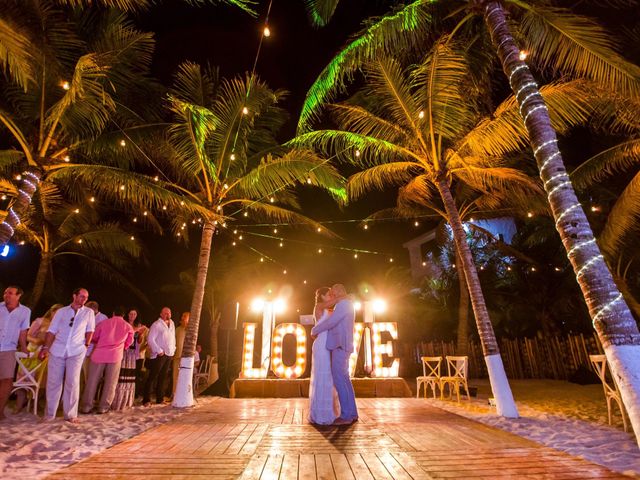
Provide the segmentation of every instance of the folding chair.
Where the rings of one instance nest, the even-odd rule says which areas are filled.
[[[440,386],[442,356],[433,357],[423,356],[421,360],[423,371],[423,376],[419,376],[416,378],[417,388],[416,398],[419,398],[420,387],[424,385],[424,397],[427,397],[428,386],[432,388],[434,400],[436,397],[436,386]]]
[[[616,402],[621,413],[625,433],[627,431],[628,427],[626,414],[617,385],[613,379],[612,381],[613,387],[607,380],[607,369],[608,363],[605,355],[589,355],[590,360],[593,368],[600,379],[602,384],[607,405],[608,415],[608,421],[611,426],[612,422],[612,410],[611,405],[612,401]]]
[[[199,367],[198,372],[194,374],[193,381],[193,390],[197,395],[199,385],[201,381],[204,381],[205,385],[208,385],[210,367],[213,359],[212,355],[207,355],[205,361],[201,363]]]
[[[441,400],[444,396],[444,387],[449,384],[449,398],[451,398],[452,400],[454,388],[458,403],[460,400],[460,387],[464,387],[467,396],[467,400],[470,400],[470,397],[467,380],[468,364],[468,356],[446,356],[448,375],[440,378]]]
[[[34,415],[37,415],[38,397],[40,387],[44,374],[47,361],[40,361],[36,364],[32,366],[25,365],[24,360],[36,357],[37,351],[27,354],[20,352],[16,352],[15,355],[18,368],[16,379],[13,383],[12,393],[22,389],[25,390],[31,394],[31,398],[28,398],[27,411],[33,398],[34,405]]]

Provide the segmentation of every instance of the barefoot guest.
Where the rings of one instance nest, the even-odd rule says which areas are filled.
[[[15,286],[10,286],[5,289],[3,297],[4,301],[0,305],[0,420],[5,419],[4,410],[11,391],[16,363],[15,354],[18,343],[22,352],[27,354],[27,333],[29,328],[31,312],[29,308],[20,304],[20,299],[23,293],[22,288]]]

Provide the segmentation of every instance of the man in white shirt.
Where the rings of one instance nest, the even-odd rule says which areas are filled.
[[[167,307],[161,308],[160,318],[153,323],[150,328],[147,341],[150,352],[149,371],[149,375],[145,384],[143,398],[143,406],[150,406],[150,391],[155,381],[156,403],[163,403],[163,387],[166,380],[168,368],[175,353],[176,347],[175,327],[174,323],[171,319],[171,310]]]
[[[78,412],[81,370],[87,347],[90,343],[95,327],[95,316],[93,311],[84,305],[90,296],[85,288],[78,288],[73,293],[73,301],[69,306],[60,308],[54,316],[46,335],[45,343],[39,355],[42,360],[49,356],[46,394],[47,404],[45,415],[45,419],[49,420],[54,419],[62,394],[64,419],[76,424]]]
[[[31,312],[29,308],[20,304],[20,299],[23,293],[22,288],[15,286],[10,286],[5,289],[3,296],[4,301],[0,305],[0,420],[5,419],[4,410],[12,388],[16,362],[15,354],[19,342],[21,352],[27,353],[27,332],[29,328]]]

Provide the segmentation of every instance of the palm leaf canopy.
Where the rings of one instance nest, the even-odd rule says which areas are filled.
[[[291,187],[299,183],[324,188],[337,200],[345,201],[345,180],[332,165],[310,150],[282,148],[277,141],[276,135],[287,116],[278,105],[286,92],[272,90],[263,82],[252,76],[221,79],[216,70],[191,63],[183,63],[180,67],[167,101],[175,119],[168,131],[168,142],[172,150],[170,165],[166,171],[171,178],[180,178],[179,182],[204,208],[221,215],[232,216],[247,210],[266,218],[284,221],[302,217],[282,207],[298,205]]]
[[[462,52],[454,43],[438,42],[421,64],[403,70],[397,60],[386,58],[367,64],[364,69],[366,83],[362,91],[346,102],[328,107],[340,129],[312,131],[294,138],[288,144],[300,148],[312,148],[324,155],[332,155],[339,160],[358,165],[364,169],[348,178],[348,198],[359,198],[371,190],[391,187],[398,188],[397,214],[410,216],[424,207],[442,213],[434,184],[445,176],[459,189],[466,189],[467,193],[461,201],[474,211],[480,210],[489,211],[499,208],[523,214],[532,209],[546,213],[540,181],[526,174],[526,170],[535,171],[533,158],[526,153],[527,135],[520,118],[517,102],[512,97],[505,100],[488,116],[483,115],[482,88],[469,88],[470,75]],[[560,133],[568,133],[572,127],[586,123],[594,113],[592,84],[582,79],[564,83],[556,82],[542,88],[541,92],[547,102],[552,120]]]
[[[323,70],[309,90],[299,118],[298,133],[308,132],[326,104],[330,103],[369,62],[382,56],[391,56],[401,59],[422,57],[424,48],[445,32],[454,32],[455,38],[471,46],[469,52],[478,61],[491,61],[492,57],[475,55],[472,48],[488,48],[489,41],[478,41],[479,36],[488,36],[484,23],[478,20],[482,14],[474,0],[418,0],[396,8],[385,16],[368,20],[360,32],[355,35]],[[515,38],[523,38],[523,49],[529,51],[528,62],[545,75],[548,71],[557,78],[587,78],[611,90],[638,97],[640,93],[640,68],[627,60],[620,54],[610,34],[594,20],[574,13],[567,9],[549,7],[544,1],[526,2],[519,0],[505,0],[504,4],[511,15]],[[489,69],[477,65],[476,71],[484,71]]]

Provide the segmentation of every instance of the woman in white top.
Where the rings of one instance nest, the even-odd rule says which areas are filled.
[[[312,352],[312,364],[309,397],[310,401],[309,414],[309,421],[314,424],[327,425],[332,424],[340,413],[340,407],[331,372],[331,353],[326,347],[327,330],[320,333],[313,343]],[[333,305],[331,289],[323,286],[316,291],[316,304],[314,310],[314,315],[317,322],[322,322],[330,316],[332,311],[328,307]]]

